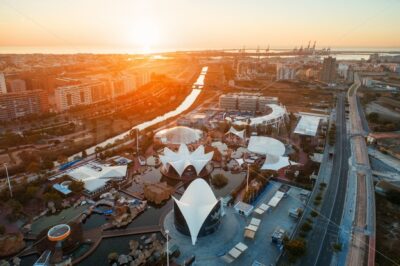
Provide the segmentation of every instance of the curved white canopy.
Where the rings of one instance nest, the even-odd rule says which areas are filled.
[[[169,129],[164,129],[159,131],[155,134],[155,138],[160,139],[162,143],[167,144],[188,144],[193,143],[201,139],[204,133],[200,130],[187,127],[183,126],[176,126],[178,127],[167,128]]]
[[[240,131],[237,130],[233,127],[232,126],[226,134],[233,134],[242,139],[244,139],[245,130],[244,129]]]
[[[201,178],[197,178],[190,184],[179,201],[173,197],[173,198],[182,214],[188,226],[190,233],[193,246],[196,243],[198,234],[204,222],[214,207],[218,202],[215,196],[207,182]]]
[[[248,151],[260,154],[269,154],[273,155],[280,156],[284,155],[285,151],[285,147],[283,143],[276,139],[268,137],[258,136],[252,136],[249,141],[248,147]]]
[[[208,152],[210,153],[205,154],[204,146],[200,145],[195,151],[191,153],[188,148],[186,144],[181,144],[179,148],[178,152],[175,152],[166,147],[164,150],[164,155],[160,155],[160,159],[164,167],[173,167],[179,175],[181,177],[186,168],[190,166],[193,166],[198,176],[208,162],[210,162],[213,156],[213,152]]]
[[[261,170],[272,170],[276,171],[289,165],[291,165],[291,162],[290,162],[288,157],[282,156],[267,155],[267,157],[264,163],[261,168]]]
[[[268,104],[266,105],[272,109],[272,112],[269,114],[264,116],[256,117],[250,119],[250,125],[264,124],[268,124],[273,123],[283,118],[286,113],[286,109],[283,106],[275,104]]]

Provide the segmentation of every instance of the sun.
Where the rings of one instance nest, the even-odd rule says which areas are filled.
[[[135,26],[133,32],[132,36],[131,36],[135,45],[138,46],[142,53],[148,53],[150,52],[152,48],[158,44],[160,40],[160,36],[158,28],[154,22],[147,20],[142,20]]]

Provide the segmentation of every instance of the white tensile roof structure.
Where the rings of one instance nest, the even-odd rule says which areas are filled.
[[[89,163],[69,171],[66,174],[70,176],[77,181],[82,181],[84,184],[84,188],[91,193],[105,186],[108,181],[115,179],[120,179],[125,177],[127,173],[127,165],[115,166],[109,166],[94,162]]]
[[[261,168],[261,170],[270,170],[277,171],[280,169],[290,165],[296,165],[297,163],[290,161],[287,156],[283,156],[285,153],[285,147],[283,143],[276,139],[267,137],[259,136],[251,136],[248,146],[248,150],[255,153],[262,154],[266,155],[266,159],[264,163]]]
[[[302,115],[294,131],[294,133],[302,135],[315,136],[316,136],[321,118],[322,117],[307,115]]]
[[[200,145],[194,152],[190,152],[186,144],[181,144],[178,151],[179,152],[175,152],[166,147],[164,150],[164,155],[160,155],[160,159],[164,167],[168,168],[169,167],[173,167],[180,177],[181,177],[187,167],[193,166],[198,176],[203,169],[211,160],[213,156],[214,152],[205,153],[204,145]]]
[[[224,134],[231,134],[235,135],[240,138],[243,139],[244,139],[245,131],[244,129],[240,131],[237,130],[233,127],[231,127],[227,133]]]
[[[256,117],[250,119],[250,125],[252,126],[260,124],[274,124],[282,120],[285,116],[287,112],[284,106],[279,105],[275,104],[267,104],[267,106],[271,108],[272,112],[267,115],[264,116]]]
[[[215,196],[207,182],[201,178],[197,178],[190,184],[184,193],[180,200],[173,198],[182,214],[188,226],[189,230],[191,236],[192,244],[195,245],[198,235],[203,224],[215,206],[218,202]]]
[[[261,136],[252,136],[249,141],[248,148],[249,151],[252,152],[265,155],[266,154],[270,154],[278,156],[282,156],[285,152],[285,147],[283,143],[273,138]]]
[[[267,155],[266,159],[264,163],[261,168],[261,170],[272,170],[276,171],[287,166],[292,165],[297,165],[297,163],[290,161],[288,157],[284,156]]]
[[[204,133],[200,130],[191,128],[183,126],[176,126],[178,127],[167,128],[169,129],[164,129],[159,131],[155,134],[155,138],[160,139],[161,142],[165,144],[188,144],[196,142],[202,138],[203,134]]]

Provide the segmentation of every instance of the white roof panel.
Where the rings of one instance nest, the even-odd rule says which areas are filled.
[[[86,164],[77,168],[70,170],[67,174],[77,181],[82,181],[86,190],[90,192],[93,192],[104,186],[107,182],[113,179],[119,179],[125,177],[127,172],[127,165],[115,166],[108,166],[98,163],[93,162]]]
[[[249,142],[248,147],[248,151],[260,154],[269,154],[278,156],[282,156],[285,152],[285,147],[283,143],[276,139],[268,137],[258,136],[251,136]]]
[[[321,118],[322,117],[307,115],[302,115],[294,131],[294,133],[302,135],[315,136],[316,136]]]

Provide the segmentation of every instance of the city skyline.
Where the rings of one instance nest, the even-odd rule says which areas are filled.
[[[289,48],[307,46],[309,41],[317,41],[317,47],[400,48],[400,30],[395,26],[400,24],[400,18],[396,17],[400,6],[400,1],[353,1],[349,3],[345,1],[295,1],[287,0],[277,3],[272,1],[232,2],[223,1],[213,2],[209,1],[191,2],[176,0],[167,2],[145,1],[120,1],[116,3],[108,1],[87,1],[81,2],[59,1],[55,2],[51,1],[31,2],[22,0],[16,1],[1,0],[0,21],[0,52],[31,52],[56,49],[72,52],[93,51],[149,52],[153,51],[211,49],[249,47],[258,47],[265,49],[269,45],[273,48]]]

